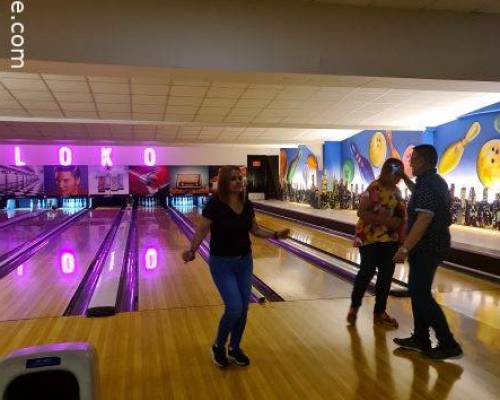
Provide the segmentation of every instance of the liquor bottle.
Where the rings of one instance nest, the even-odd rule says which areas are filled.
[[[452,199],[452,201],[455,197],[455,185],[453,182],[450,186],[450,195]]]
[[[469,223],[470,226],[477,227],[478,223],[477,222],[477,211],[476,196],[474,187],[473,186],[470,190],[469,197],[470,208]]]
[[[466,198],[466,188],[462,186],[460,194],[460,207],[458,208],[457,219],[457,223],[461,225],[464,225],[465,221]]]
[[[495,200],[493,203],[493,208],[492,206],[494,221],[493,228],[497,230],[500,230],[500,193],[496,193]]]

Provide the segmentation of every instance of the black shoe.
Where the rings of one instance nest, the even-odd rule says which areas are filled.
[[[414,336],[412,336],[408,338],[395,338],[393,339],[394,343],[403,348],[420,352],[426,352],[431,350],[432,349],[430,341],[428,342],[424,342],[419,340]]]
[[[463,352],[461,346],[458,344],[451,346],[444,346],[440,345],[430,350],[424,352],[424,355],[429,358],[434,360],[457,359],[463,357]]]
[[[250,360],[240,348],[236,349],[229,349],[228,353],[228,357],[229,361],[233,362],[239,366],[247,366],[250,364]]]
[[[229,365],[229,361],[226,354],[226,351],[225,347],[219,347],[215,345],[213,345],[211,350],[212,352],[212,358],[214,363],[218,366],[222,368],[223,368]]]

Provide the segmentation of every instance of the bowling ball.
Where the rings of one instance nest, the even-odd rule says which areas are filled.
[[[387,147],[387,143],[384,135],[380,132],[377,132],[372,135],[369,146],[369,159],[373,166],[377,167],[381,167],[386,159]]]
[[[353,180],[354,176],[354,166],[353,161],[349,159],[344,162],[342,170],[343,178],[343,179],[346,184],[350,184]]]
[[[487,188],[496,190],[500,189],[500,139],[494,139],[485,143],[479,151],[476,163],[476,169],[478,177],[482,184]]]
[[[308,165],[309,169],[313,169],[313,170],[318,168],[318,165],[316,157],[314,155],[310,154],[307,158],[307,167]]]
[[[404,170],[405,174],[411,178],[413,177],[413,171],[410,165],[410,162],[413,151],[414,145],[409,145],[405,150],[402,157],[402,161],[404,166]]]
[[[287,162],[288,162],[287,158],[287,154],[286,150],[282,149],[280,150],[279,161],[280,168],[279,170],[279,174],[280,178],[284,178],[286,174],[287,170]]]
[[[495,128],[499,134],[500,132],[500,114],[496,116],[494,124],[495,126]]]

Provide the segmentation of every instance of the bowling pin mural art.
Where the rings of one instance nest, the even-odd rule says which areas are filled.
[[[383,164],[386,159],[387,151],[387,146],[386,137],[380,132],[375,132],[372,136],[369,145],[369,157],[371,164],[375,167],[380,168]]]
[[[478,136],[481,130],[481,126],[479,122],[473,122],[466,133],[463,138],[453,143],[445,150],[440,158],[438,166],[438,172],[443,175],[445,175],[453,171],[459,164],[462,159],[466,146]]]
[[[372,167],[367,159],[362,155],[357,146],[353,141],[349,145],[352,156],[355,160],[358,166],[359,171],[362,179],[367,184],[371,182],[375,179],[374,174]]]
[[[393,136],[392,131],[388,130],[384,132],[384,136],[386,140],[390,154],[390,157],[395,158],[401,160],[401,157],[395,146],[393,142]]]
[[[344,182],[348,184],[352,183],[353,179],[354,179],[355,169],[354,164],[351,159],[348,159],[344,161],[342,168],[342,174]]]
[[[498,133],[500,133],[500,114],[498,114],[495,119],[494,124],[495,128]]]
[[[296,155],[292,161],[290,163],[288,167],[287,174],[287,183],[292,184],[293,178],[295,175],[299,166],[299,164],[302,158],[303,152],[302,148],[299,147],[299,148]]]

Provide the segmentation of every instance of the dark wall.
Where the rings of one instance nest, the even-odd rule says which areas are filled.
[[[265,193],[266,198],[279,198],[280,193],[279,182],[279,156],[253,155],[249,155],[247,158],[247,181],[248,185],[247,189],[249,193]]]

